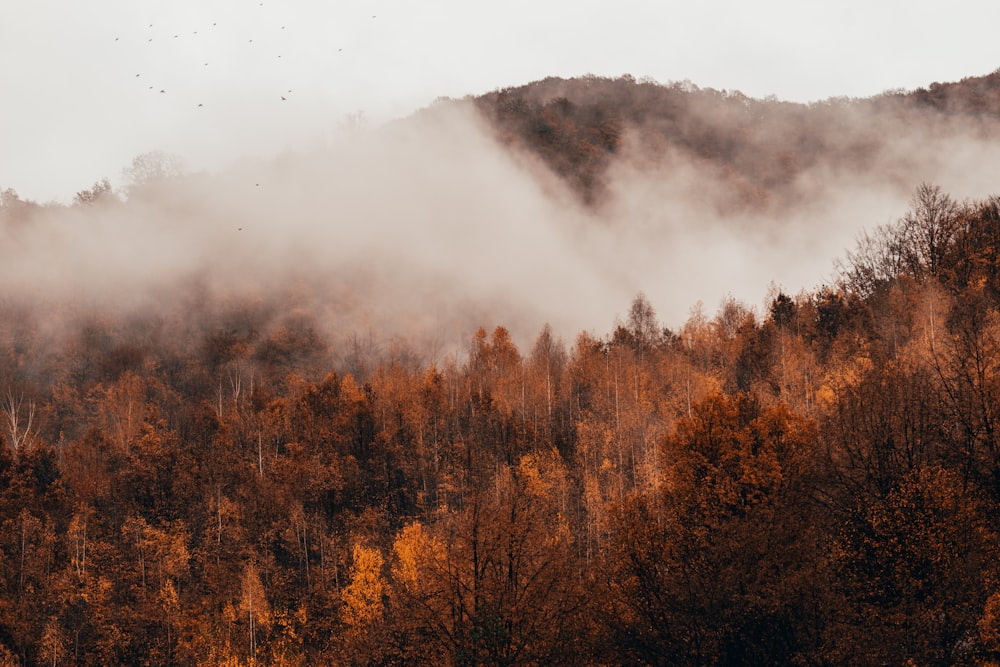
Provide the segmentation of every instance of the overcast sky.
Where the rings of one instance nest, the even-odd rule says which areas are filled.
[[[15,188],[24,199],[69,201],[74,193],[107,176],[117,185],[123,169],[137,153],[158,149],[180,154],[190,169],[216,169],[244,156],[262,156],[328,139],[349,114],[361,112],[370,123],[403,116],[441,96],[461,97],[554,75],[567,77],[585,74],[649,76],[661,82],[688,80],[700,86],[800,101],[876,94],[888,88],[910,88],[992,72],[1000,65],[995,26],[1000,25],[1000,4],[992,1],[937,2],[765,0],[569,2],[514,0],[502,3],[465,0],[109,0],[0,0],[0,188]]]

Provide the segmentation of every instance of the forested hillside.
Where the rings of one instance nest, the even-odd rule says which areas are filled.
[[[571,79],[552,78],[479,96],[473,102],[498,130],[503,141],[527,147],[568,182],[585,202],[599,206],[607,196],[607,169],[617,160],[635,161],[647,168],[673,153],[700,164],[724,182],[731,196],[715,203],[726,210],[734,207],[773,208],[794,203],[799,195],[796,180],[818,165],[829,171],[825,176],[861,171],[874,180],[899,178],[907,160],[922,162],[921,140],[931,145],[945,137],[967,134],[996,137],[1000,123],[1000,71],[981,77],[971,77],[955,83],[939,83],[914,91],[890,91],[870,99],[835,98],[808,104],[750,98],[737,91],[704,90],[688,82],[664,85],[627,76],[617,79],[590,77]],[[898,155],[894,145],[905,137],[914,142]]]
[[[292,195],[266,200],[268,188],[306,199],[311,188],[348,190],[325,172],[307,183],[273,170],[194,178],[155,154],[133,163],[128,193],[100,181],[66,206],[25,201],[8,189],[0,200],[4,267],[0,316],[0,665],[268,665],[999,664],[1000,647],[1000,197],[956,198],[937,184],[911,183],[909,204],[839,253],[836,274],[828,284],[774,288],[760,309],[729,297],[712,313],[697,305],[681,325],[662,322],[649,298],[640,292],[606,331],[564,334],[546,325],[521,345],[502,321],[467,330],[457,351],[363,330],[340,313],[384,288],[377,275],[394,264],[363,245],[332,257],[337,270],[315,275],[311,249],[341,239],[320,229],[285,254],[273,236],[252,236],[263,219],[298,234]],[[795,119],[872,108],[875,119],[939,113],[940,127],[967,124],[991,133],[997,74],[915,93],[806,106],[630,81],[550,81],[473,100],[508,148],[544,162],[592,210],[607,206],[617,163],[683,149],[742,186],[719,209],[795,207],[804,164],[848,172],[881,150],[878,120],[866,135],[798,131]],[[114,249],[100,258],[127,268],[98,275],[80,256],[96,251],[96,240]],[[494,268],[488,257],[460,265],[472,284]],[[426,267],[454,261],[442,234]],[[429,299],[443,281],[407,297],[442,318]],[[330,218],[317,206],[323,226],[351,226],[364,216]],[[444,231],[455,237],[476,233],[470,223]],[[462,207],[463,192],[449,192],[448,206]],[[513,183],[498,166],[481,173]],[[762,122],[718,120],[729,112]],[[407,252],[429,242],[413,234]]]

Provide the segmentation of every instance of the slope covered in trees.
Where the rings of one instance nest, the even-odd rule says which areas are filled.
[[[254,327],[253,307],[194,314],[185,333],[165,321],[91,321],[53,347],[39,348],[31,318],[5,304],[0,482],[0,648],[13,664],[885,664],[987,664],[999,658],[1000,444],[995,406],[1000,403],[999,201],[960,202],[925,184],[897,222],[871,232],[843,259],[839,282],[793,297],[777,291],[763,314],[730,300],[713,317],[697,312],[678,330],[663,329],[647,299],[637,296],[624,322],[603,338],[583,333],[568,346],[546,327],[528,349],[518,349],[503,326],[473,334],[464,354],[435,365],[382,353],[351,372],[331,367],[328,342],[302,319],[265,329]]]
[[[502,140],[526,147],[569,183],[584,201],[597,206],[607,197],[608,166],[622,160],[649,165],[674,152],[700,164],[725,183],[732,199],[718,203],[724,207],[761,207],[787,205],[797,194],[793,186],[801,176],[819,165],[833,173],[860,171],[879,179],[878,168],[904,169],[903,160],[914,160],[921,141],[938,134],[996,133],[1000,122],[1000,72],[951,83],[938,83],[913,91],[890,91],[869,100],[836,98],[809,104],[750,98],[738,92],[702,89],[688,82],[665,85],[626,76],[614,80],[591,76],[572,79],[549,78],[526,85],[499,90],[473,99],[476,105],[498,130]],[[904,155],[894,155],[894,143],[919,137]]]
[[[21,200],[11,189],[0,192],[0,342],[0,665],[646,664],[997,664],[1000,656],[1000,198],[955,198],[944,188],[909,178],[941,157],[936,150],[904,152],[891,133],[960,141],[994,131],[996,74],[917,92],[805,106],[629,80],[549,80],[471,100],[514,161],[440,105],[381,133],[379,142],[340,145],[354,161],[292,155],[214,175],[187,174],[168,154],[137,157],[122,191],[100,180],[65,206]],[[562,246],[634,236],[663,262],[706,250],[659,243],[657,210],[638,217],[617,216],[635,172],[664,187],[680,164],[719,186],[706,191],[710,207],[682,206],[686,224],[704,224],[712,207],[726,233],[797,210],[820,233],[808,196],[852,178],[907,188],[911,200],[841,253],[833,281],[792,294],[774,286],[761,309],[727,297],[713,314],[697,305],[681,323],[664,323],[641,292],[610,331],[579,333],[545,325],[526,337],[515,332],[539,313],[495,306],[516,297],[555,314],[577,295],[593,311],[606,295],[588,270],[631,284],[597,253],[565,254]],[[463,329],[460,346],[422,338],[424,321],[503,323]],[[734,282],[750,279],[722,264],[702,268]],[[851,213],[876,224],[883,219],[859,205]],[[585,203],[578,211],[551,173]],[[523,273],[499,298],[493,285]],[[402,249],[382,244],[384,231],[393,230]],[[403,207],[384,202],[412,190]]]

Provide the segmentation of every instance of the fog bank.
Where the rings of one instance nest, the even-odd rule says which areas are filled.
[[[729,295],[759,309],[772,284],[793,295],[831,280],[834,261],[852,246],[858,232],[904,215],[913,188],[922,181],[936,182],[958,200],[992,193],[988,165],[1000,163],[1000,144],[977,133],[926,127],[889,139],[862,170],[821,162],[798,175],[783,206],[733,210],[716,204],[731,198],[731,183],[713,167],[677,151],[640,159],[641,128],[633,131],[606,175],[607,196],[599,207],[585,206],[529,152],[501,145],[468,103],[446,103],[382,127],[352,131],[318,143],[314,149],[236,165],[216,173],[186,174],[132,185],[122,196],[69,207],[48,206],[26,223],[5,224],[0,289],[10,300],[58,310],[44,320],[57,321],[73,312],[101,312],[113,317],[149,312],[182,319],[193,303],[251,303],[269,318],[294,312],[310,319],[329,339],[342,342],[358,335],[405,340],[432,353],[461,348],[475,327],[505,325],[520,345],[528,345],[546,322],[568,342],[581,331],[607,334],[638,292],[645,292],[665,326],[677,329],[699,301],[710,314]]]

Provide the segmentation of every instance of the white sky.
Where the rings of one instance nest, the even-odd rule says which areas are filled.
[[[14,187],[24,199],[69,201],[74,193],[107,176],[117,185],[123,168],[137,154],[157,148],[180,154],[190,169],[219,168],[243,156],[265,156],[325,139],[352,113],[360,111],[373,122],[405,115],[441,96],[477,94],[554,75],[567,77],[585,74],[650,76],[663,83],[687,79],[700,86],[800,101],[876,94],[888,88],[910,88],[992,72],[1000,65],[995,26],[1000,25],[1000,3],[992,1],[918,2],[864,0],[660,1],[577,2],[444,0],[128,0],[0,0],[0,188]]]

